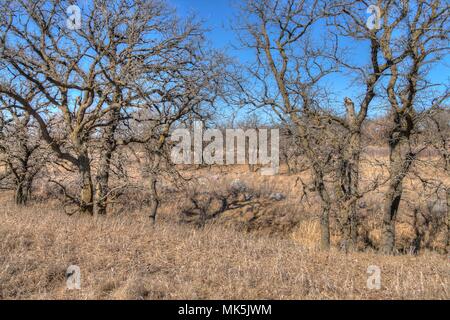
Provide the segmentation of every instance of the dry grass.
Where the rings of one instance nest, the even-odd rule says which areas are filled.
[[[448,256],[426,251],[417,255],[383,256],[373,251],[345,253],[337,250],[341,236],[333,231],[332,241],[334,248],[328,253],[318,251],[320,235],[318,208],[313,193],[301,201],[302,185],[297,183],[299,175],[264,177],[256,173],[249,173],[246,166],[230,168],[206,168],[195,171],[197,186],[209,191],[222,189],[238,178],[251,188],[265,193],[282,192],[287,199],[267,209],[273,227],[280,213],[292,212],[298,223],[292,230],[272,234],[269,230],[246,232],[217,222],[200,229],[179,223],[178,214],[184,195],[168,191],[160,212],[158,225],[150,226],[145,210],[145,196],[136,191],[126,194],[125,201],[111,207],[111,215],[107,217],[66,216],[56,200],[48,200],[48,187],[35,187],[37,196],[29,208],[19,208],[12,204],[10,194],[0,193],[0,299],[449,299],[449,280],[450,273]],[[364,198],[369,208],[363,212],[371,241],[376,247],[380,240],[380,223],[382,189]],[[398,246],[407,248],[414,236],[411,232],[411,226],[406,223],[410,208],[402,204],[397,230]],[[81,267],[82,289],[74,292],[66,289],[65,271],[72,263]],[[380,266],[382,273],[382,290],[370,290],[366,288],[367,268],[372,265]],[[369,180],[380,170],[369,163],[364,166],[364,180]],[[408,181],[405,196],[417,201],[418,188]],[[306,183],[310,178],[306,172],[300,176]],[[144,183],[144,179],[136,172],[136,181]]]
[[[58,209],[49,209],[50,204],[33,206],[26,209],[18,209],[9,202],[0,199],[2,205],[0,212],[0,298],[5,299],[231,299],[450,299],[448,257],[432,253],[424,253],[419,256],[399,256],[389,257],[371,253],[344,253],[334,250],[327,253],[317,251],[314,247],[318,230],[314,224],[301,225],[299,230],[290,237],[280,238],[242,233],[212,225],[201,230],[164,220],[154,227],[149,225],[143,213],[128,213],[107,218],[67,217]],[[72,263],[81,267],[82,289],[78,291],[67,291],[65,284],[65,270]],[[367,269],[369,265],[378,265],[382,271],[382,287],[380,291],[366,289]]]

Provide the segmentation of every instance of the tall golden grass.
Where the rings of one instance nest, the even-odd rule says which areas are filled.
[[[346,253],[333,249],[329,252],[319,252],[315,246],[318,231],[314,223],[301,224],[298,230],[289,237],[267,236],[240,232],[217,225],[208,225],[203,229],[197,229],[162,218],[156,226],[149,225],[144,211],[124,212],[108,217],[67,216],[51,203],[43,203],[20,209],[5,199],[1,199],[0,220],[0,299],[7,299],[449,299],[449,270],[448,257],[430,252],[424,252],[417,256],[383,256],[370,251],[362,253]],[[81,290],[68,290],[66,286],[65,271],[73,263],[81,268]],[[381,268],[381,290],[371,290],[367,288],[367,268],[374,264]],[[171,215],[167,210],[162,215]]]

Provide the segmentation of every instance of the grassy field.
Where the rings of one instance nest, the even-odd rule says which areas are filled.
[[[43,203],[20,210],[3,197],[0,216],[0,299],[7,299],[364,299],[449,299],[449,262],[447,256],[425,251],[419,255],[383,256],[370,251],[362,253],[345,253],[334,249],[326,253],[318,251],[313,245],[309,245],[305,238],[314,236],[314,226],[300,235],[284,237],[245,233],[213,224],[200,229],[162,218],[156,226],[150,225],[144,212],[140,211],[103,218],[97,217],[67,216],[50,203]],[[73,263],[81,268],[81,290],[67,290],[65,276],[66,268]],[[371,290],[367,289],[367,268],[372,265],[380,266],[381,272],[381,290]]]

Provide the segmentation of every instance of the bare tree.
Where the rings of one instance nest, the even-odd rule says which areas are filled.
[[[87,6],[82,20],[85,24],[78,31],[65,28],[65,11],[70,3],[63,1],[35,1],[17,0],[5,7],[1,23],[1,61],[5,77],[0,86],[0,92],[15,100],[16,104],[34,117],[39,125],[43,138],[51,147],[60,160],[67,161],[78,169],[81,189],[79,197],[71,197],[80,207],[82,212],[92,214],[95,208],[100,215],[106,212],[111,157],[115,150],[123,141],[136,142],[140,139],[116,137],[116,130],[125,124],[133,109],[151,108],[153,115],[157,115],[162,126],[168,126],[167,120],[177,113],[184,115],[193,109],[184,107],[182,111],[169,113],[179,95],[184,94],[183,99],[200,100],[189,86],[197,81],[195,77],[188,83],[187,73],[194,77],[201,63],[200,31],[197,25],[189,21],[183,22],[178,20],[163,1],[131,1],[127,0],[107,1],[98,0],[92,2],[92,7]],[[95,172],[93,165],[94,150],[99,158],[95,186],[93,176]],[[59,128],[62,134],[57,133],[51,127],[56,115],[60,116]],[[184,77],[185,92],[177,91],[177,77]],[[158,110],[158,103],[172,104],[168,109]],[[100,145],[98,152],[91,148]]]
[[[4,77],[0,85],[0,92],[15,100],[16,104],[36,119],[44,139],[58,157],[76,167],[80,176],[80,195],[78,201],[82,212],[93,214],[93,186],[88,142],[94,129],[99,125],[98,121],[112,109],[106,105],[106,94],[101,93],[96,79],[100,72],[98,67],[102,59],[102,55],[92,55],[86,43],[80,42],[77,36],[65,27],[67,2],[61,1],[20,1],[12,2],[3,8],[4,13],[1,23],[1,59]],[[61,115],[63,130],[62,135],[58,136],[52,131],[50,119],[55,112]]]
[[[450,148],[449,144],[450,134],[450,110],[448,106],[445,108],[439,108],[428,113],[427,119],[428,121],[430,134],[428,141],[434,149],[438,151],[441,156],[444,171],[449,178],[450,176]],[[446,244],[447,252],[450,252],[450,187],[448,184],[444,186],[446,193],[447,219],[446,218],[447,229]]]
[[[0,189],[14,189],[14,200],[17,205],[26,205],[30,197],[33,183],[36,177],[45,166],[49,156],[49,152],[40,143],[39,130],[30,115],[8,104],[6,109],[0,110],[0,162],[6,168],[6,172],[2,173],[0,177]],[[7,101],[2,102],[7,103]]]
[[[385,204],[383,222],[383,252],[392,253],[395,247],[395,223],[403,191],[403,180],[410,170],[417,156],[424,148],[420,146],[414,149],[410,140],[418,131],[417,125],[421,118],[420,114],[421,110],[435,108],[443,103],[449,96],[448,92],[443,93],[432,89],[434,84],[428,81],[427,74],[430,66],[440,61],[444,55],[448,53],[448,35],[450,6],[446,3],[438,0],[432,1],[417,0],[415,1],[390,1],[386,3],[380,3],[384,28],[390,31],[380,42],[380,51],[383,58],[388,62],[393,60],[397,52],[402,51],[407,53],[407,57],[402,64],[392,64],[389,68],[390,77],[385,87],[385,91],[390,107],[389,156],[389,168],[390,180],[385,196]],[[391,26],[387,25],[387,21],[392,21]]]
[[[101,122],[101,144],[95,188],[95,206],[97,214],[105,214],[109,190],[108,186],[111,157],[119,145],[117,131],[119,127],[124,125],[131,117],[132,111],[145,106],[146,102],[142,94],[145,88],[152,88],[144,94],[155,97],[160,95],[162,99],[169,99],[164,96],[172,94],[161,80],[165,75],[175,72],[181,73],[181,69],[186,65],[191,64],[192,57],[195,51],[194,45],[199,43],[200,30],[194,19],[184,22],[177,19],[174,11],[161,1],[137,1],[122,0],[118,1],[95,1],[84,19],[87,27],[82,29],[78,32],[80,37],[88,43],[91,50],[101,57],[99,81],[103,95],[107,92],[106,101],[111,110]]]
[[[325,8],[326,14],[329,18],[330,32],[335,33],[339,40],[350,39],[358,43],[368,43],[367,61],[370,62],[366,65],[356,65],[350,51],[347,55],[335,54],[329,57],[334,58],[343,69],[349,71],[354,79],[353,84],[360,83],[363,91],[358,98],[359,102],[357,108],[352,98],[344,98],[345,112],[344,117],[327,114],[328,118],[342,127],[344,131],[342,144],[337,165],[337,199],[341,206],[342,210],[345,238],[354,246],[357,240],[358,216],[358,201],[364,193],[360,186],[360,168],[362,148],[362,130],[368,115],[369,109],[377,94],[377,88],[390,67],[403,61],[407,56],[408,50],[401,50],[388,59],[381,59],[380,44],[391,38],[397,22],[387,19],[380,22],[381,28],[368,29],[366,12],[368,7],[366,3],[359,1],[335,1]],[[383,1],[378,1],[379,6]]]
[[[222,55],[208,50],[199,50],[201,44],[194,39],[193,43],[183,49],[179,49],[175,56],[166,65],[162,65],[163,72],[153,78],[153,82],[146,81],[137,92],[139,99],[139,117],[133,117],[134,126],[128,126],[132,130],[118,141],[118,145],[144,145],[147,159],[146,171],[150,188],[150,220],[155,222],[161,200],[156,186],[162,177],[178,182],[184,180],[170,160],[170,144],[169,137],[172,129],[180,125],[188,123],[193,119],[202,120],[209,118],[211,112],[219,101],[223,101],[228,94],[226,88],[230,82],[229,77],[231,73],[227,69],[228,59]],[[145,76],[150,77],[153,73],[150,69]]]
[[[332,199],[325,183],[325,177],[333,153],[331,145],[325,145],[323,140],[331,137],[332,133],[321,128],[327,128],[323,126],[321,115],[322,111],[320,99],[324,97],[319,85],[321,80],[335,69],[324,57],[324,48],[316,47],[311,40],[311,31],[316,22],[323,17],[321,5],[323,1],[277,1],[265,0],[263,1],[247,1],[241,10],[240,32],[243,45],[254,50],[256,57],[256,65],[249,68],[249,75],[257,81],[257,88],[244,90],[244,103],[257,107],[270,106],[279,119],[289,126],[293,125],[303,152],[309,163],[312,172],[314,188],[319,196],[321,207],[321,247],[327,250],[330,246],[330,214]]]

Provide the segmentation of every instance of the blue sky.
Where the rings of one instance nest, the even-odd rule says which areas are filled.
[[[205,26],[209,29],[213,30],[208,34],[208,38],[218,47],[224,47],[236,40],[232,31],[230,28],[230,22],[233,17],[234,11],[232,8],[232,0],[167,0],[178,9],[179,14],[183,15],[187,15],[191,13],[196,13],[200,19],[205,21]]]
[[[175,7],[181,16],[187,16],[193,13],[201,20],[204,21],[204,25],[209,31],[206,36],[213,46],[224,51],[228,54],[236,58],[241,63],[245,65],[254,59],[254,55],[253,51],[241,47],[239,40],[232,28],[233,21],[237,12],[238,1],[230,0],[168,0],[169,3]],[[348,88],[345,82],[342,81],[338,82],[334,82],[334,90],[343,92]],[[246,117],[247,111],[242,111],[242,117]]]
[[[212,30],[207,35],[207,37],[214,47],[224,50],[229,54],[235,57],[243,64],[248,60],[252,60],[252,53],[247,50],[236,50],[232,46],[239,46],[239,42],[231,26],[233,18],[236,13],[236,1],[230,0],[168,0],[170,4],[177,8],[178,13],[183,17],[192,13],[196,13],[199,18],[204,21],[205,27]],[[352,82],[341,75],[330,76],[327,83],[332,86],[338,101],[342,101],[344,96],[349,96],[355,98],[359,94],[352,89]],[[444,63],[434,68],[430,74],[430,78],[436,83],[449,83],[450,65],[450,57],[446,57]],[[368,52],[366,46],[359,42],[355,47],[354,56],[355,61],[359,62],[368,57]]]
[[[250,50],[246,49],[238,49],[240,44],[234,30],[232,29],[232,25],[240,0],[167,0],[168,3],[177,9],[178,14],[184,18],[194,13],[204,23],[204,27],[210,30],[205,36],[214,47],[234,57],[244,65],[248,65],[248,61],[252,61],[254,57],[254,53]],[[348,96],[356,101],[359,94],[362,88],[353,84],[348,77],[339,74],[329,76],[326,81],[327,85],[333,93],[336,100],[335,105],[335,109],[342,109],[342,102],[344,97]],[[450,65],[450,57],[447,57],[443,64],[441,64],[432,70],[430,77],[435,83],[449,83]],[[353,50],[352,62],[360,63],[368,58],[367,44],[352,42]],[[371,115],[377,115],[377,108],[371,108],[376,111]],[[88,0],[79,0],[82,2]],[[357,87],[360,89],[358,93]],[[319,28],[318,32],[322,31]]]

